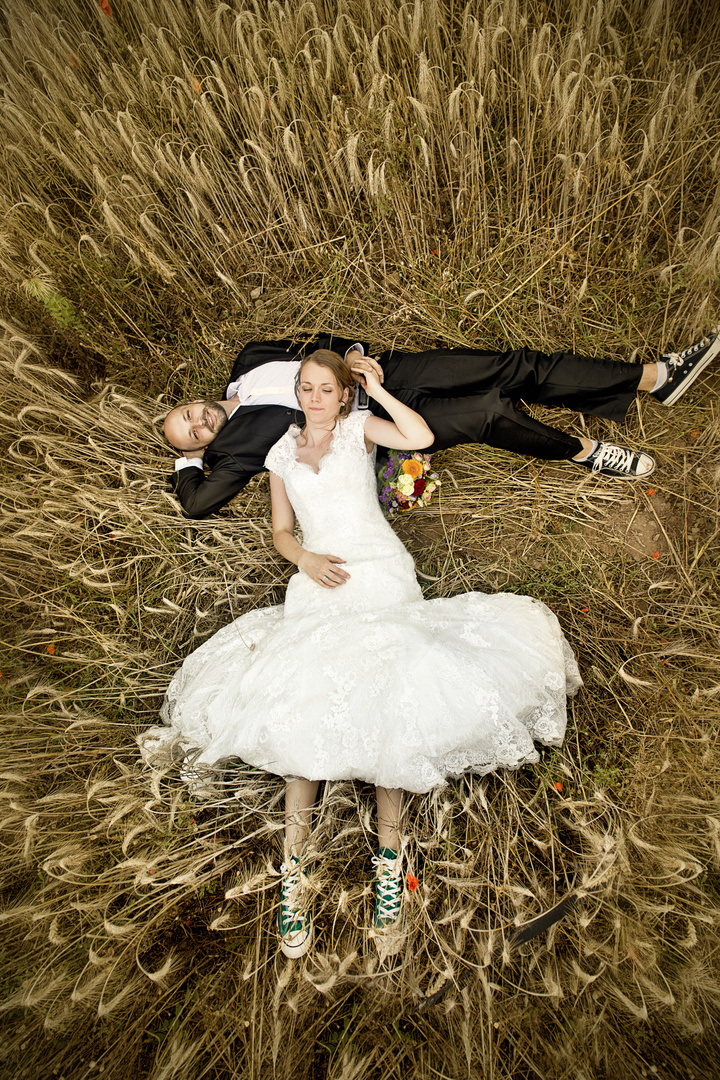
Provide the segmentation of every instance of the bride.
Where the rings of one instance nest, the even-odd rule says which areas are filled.
[[[403,791],[422,793],[468,770],[482,774],[539,760],[532,740],[560,746],[566,724],[566,697],[582,685],[575,660],[553,613],[539,601],[511,594],[472,593],[424,602],[411,557],[383,517],[377,498],[374,459],[376,444],[403,451],[429,447],[434,437],[422,418],[385,391],[371,360],[363,357],[351,370],[339,355],[322,349],[305,358],[298,372],[295,391],[307,421],[302,429],[293,425],[267,455],[272,501],[273,542],[280,553],[299,568],[288,584],[285,604],[245,614],[213,636],[187,658],[169,686],[161,714],[167,728],[152,728],[139,738],[146,757],[155,759],[174,743],[195,751],[194,762],[212,765],[232,756],[285,778],[285,848],[278,919],[282,953],[293,958],[305,954],[313,937],[312,921],[301,863],[320,780],[357,779],[376,785],[378,846],[374,858],[374,936],[399,932],[403,897],[399,828]],[[356,377],[390,420],[353,408]],[[302,544],[295,537],[295,519],[302,530]]]

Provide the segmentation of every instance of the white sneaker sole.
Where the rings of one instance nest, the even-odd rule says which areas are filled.
[[[314,929],[312,924],[307,932],[299,931],[292,932],[281,938],[280,951],[287,957],[291,959],[296,959],[301,957],[308,952],[313,940],[314,934]]]

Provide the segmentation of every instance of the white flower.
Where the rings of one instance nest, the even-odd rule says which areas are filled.
[[[414,490],[414,486],[415,482],[409,474],[403,473],[399,478],[397,484],[398,490],[405,496],[412,494]]]

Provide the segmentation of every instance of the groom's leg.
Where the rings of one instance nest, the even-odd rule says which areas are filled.
[[[544,353],[536,350],[523,349],[494,352],[485,350],[445,349],[417,353],[389,351],[380,356],[387,388],[393,392],[406,388],[430,396],[439,395],[455,396],[480,395],[496,390],[515,403],[521,399],[533,403],[566,407],[617,421],[622,420],[636,395],[643,372],[643,365],[583,356],[567,352]]]
[[[397,397],[420,413],[432,429],[436,439],[426,452],[433,453],[463,443],[481,443],[520,454],[551,460],[569,459],[579,454],[584,447],[579,439],[543,424],[519,409],[496,389],[485,394],[456,397],[443,397],[418,394],[411,391],[398,391]],[[373,409],[379,415],[386,415],[381,410]]]

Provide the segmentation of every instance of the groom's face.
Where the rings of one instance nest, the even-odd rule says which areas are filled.
[[[165,418],[164,427],[164,435],[173,447],[185,454],[202,449],[211,443],[227,421],[227,415],[220,403],[199,399],[171,410]]]

